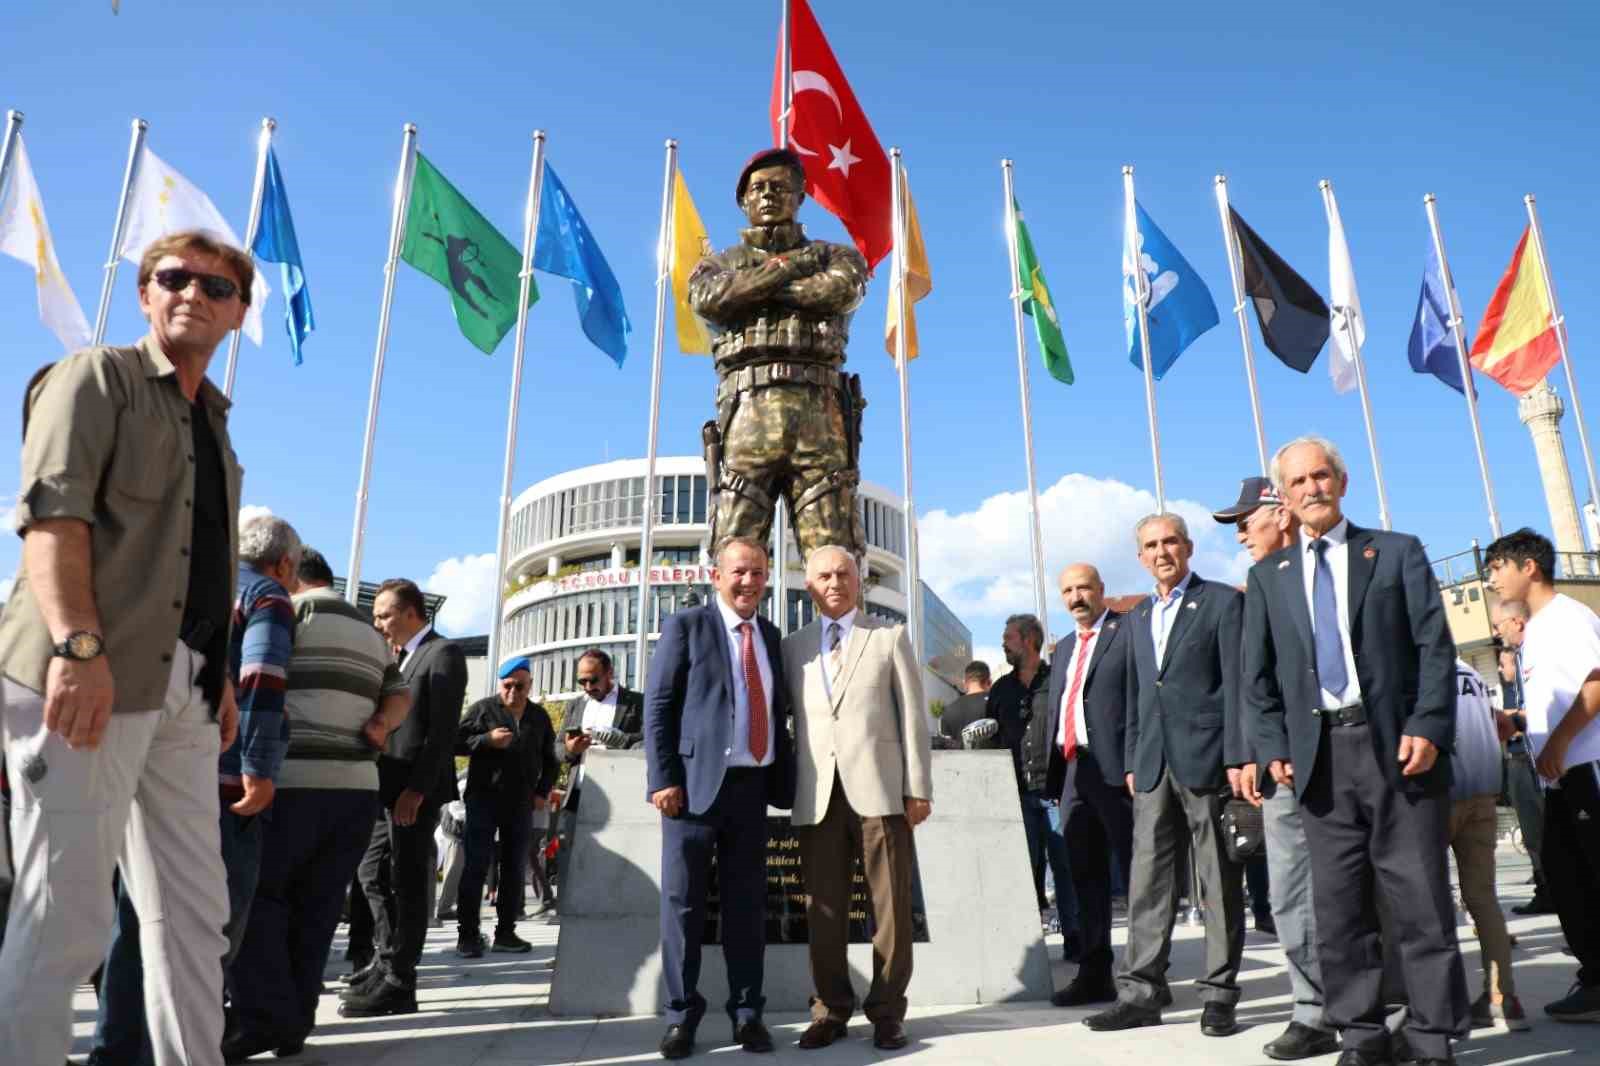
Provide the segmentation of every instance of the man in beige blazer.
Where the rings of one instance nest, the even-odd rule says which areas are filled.
[[[874,1045],[891,1051],[905,1046],[906,991],[912,972],[913,828],[931,813],[931,747],[919,667],[905,626],[881,622],[860,610],[860,576],[855,557],[845,548],[829,546],[816,549],[807,561],[807,586],[819,611],[818,619],[785,639],[781,650],[796,725],[797,785],[792,821],[799,838],[808,903],[809,951],[813,983],[812,1024],[798,1041],[803,1050],[825,1047],[844,1036],[856,1003],[847,960],[853,858],[861,856],[875,924],[872,980],[862,1009],[874,1026]]]

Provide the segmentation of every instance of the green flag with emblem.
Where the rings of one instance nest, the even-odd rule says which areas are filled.
[[[1046,368],[1053,377],[1065,384],[1073,384],[1074,376],[1054,303],[1036,256],[1020,207],[1014,203],[1019,279],[1023,310],[1033,318],[1041,351]]]
[[[416,161],[401,258],[449,289],[455,318],[466,339],[489,355],[516,323],[522,255],[419,151]],[[530,286],[529,306],[539,298],[536,286]]]

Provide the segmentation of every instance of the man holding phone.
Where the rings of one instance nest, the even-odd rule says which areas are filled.
[[[583,693],[569,701],[565,709],[562,725],[565,760],[570,765],[569,786],[561,806],[560,821],[557,826],[562,843],[557,853],[558,876],[565,871],[576,821],[584,755],[591,748],[637,748],[643,744],[644,699],[642,693],[615,684],[613,663],[609,654],[597,647],[583,652],[578,661],[576,683]]]

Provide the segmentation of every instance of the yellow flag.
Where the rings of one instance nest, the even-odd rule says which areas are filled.
[[[916,212],[909,188],[902,173],[902,187],[905,199],[907,241],[904,256],[906,280],[907,328],[906,347],[908,360],[918,356],[918,338],[913,305],[932,291],[931,273]],[[898,276],[891,283],[886,321],[886,348],[891,358],[897,358],[896,343],[899,305]]]
[[[705,325],[694,313],[689,304],[688,284],[691,273],[702,258],[712,252],[710,241],[687,188],[681,170],[675,170],[673,203],[671,275],[675,310],[676,329],[680,350],[685,354],[711,354],[710,336]]]

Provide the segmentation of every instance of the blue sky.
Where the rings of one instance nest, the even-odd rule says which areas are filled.
[[[1017,191],[1058,306],[1079,384],[1050,381],[1031,348],[1036,446],[1052,568],[1082,556],[1104,563],[1113,592],[1141,589],[1127,523],[1149,505],[1151,478],[1140,375],[1125,361],[1120,294],[1121,164],[1135,163],[1141,202],[1211,286],[1225,320],[1180,359],[1158,391],[1169,496],[1211,506],[1230,499],[1257,463],[1211,178],[1228,173],[1234,207],[1325,294],[1326,229],[1316,181],[1335,181],[1367,318],[1368,377],[1396,522],[1442,556],[1489,534],[1460,396],[1408,369],[1404,352],[1429,237],[1420,197],[1435,191],[1466,316],[1474,327],[1524,225],[1522,194],[1537,193],[1583,390],[1599,411],[1600,215],[1594,212],[1595,7],[1585,3],[1338,4],[1340,14],[1278,3],[1109,5],[814,0],[814,10],[883,143],[903,146],[936,284],[918,311],[924,350],[912,382],[916,479],[930,579],[989,646],[1007,610],[1032,607],[1019,489],[1025,484],[998,160],[1015,158]],[[259,120],[271,114],[320,326],[293,368],[275,291],[263,350],[244,344],[232,434],[246,472],[245,501],[285,515],[343,571],[347,555],[401,123],[419,124],[419,148],[514,241],[518,239],[533,128],[549,130],[549,153],[622,281],[636,333],[621,371],[582,338],[566,283],[546,277],[530,322],[517,486],[572,466],[644,453],[662,139],[678,138],[686,177],[716,244],[732,243],[739,221],[731,185],[746,156],[764,144],[779,3],[439,4],[190,4],[21,2],[8,11],[0,107],[18,107],[64,269],[92,317],[133,116],[150,120],[149,147],[204,189],[242,232]],[[380,418],[363,574],[471,582],[471,557],[492,551],[512,343],[486,358],[459,336],[440,286],[401,266]],[[1377,523],[1357,398],[1333,394],[1323,359],[1303,378],[1256,345],[1269,440],[1315,430],[1343,442],[1354,473],[1350,513]],[[894,374],[880,342],[888,279],[881,270],[856,321],[850,361],[869,393],[863,468],[868,479],[899,488],[899,421]],[[1505,525],[1549,525],[1530,442],[1508,393],[1485,381],[1480,408]],[[20,389],[58,345],[37,321],[27,269],[0,262],[0,294],[10,311],[0,344],[11,400],[0,404],[0,439],[17,440]],[[714,385],[709,360],[667,353],[661,440],[665,453],[695,451]],[[119,276],[109,337],[129,340],[141,332],[131,269]],[[1198,527],[1202,569],[1238,569],[1221,530]],[[812,203],[802,213],[813,236],[839,238],[840,226]],[[1563,426],[1583,499],[1571,413]],[[0,570],[15,566],[17,542],[0,544]]]

